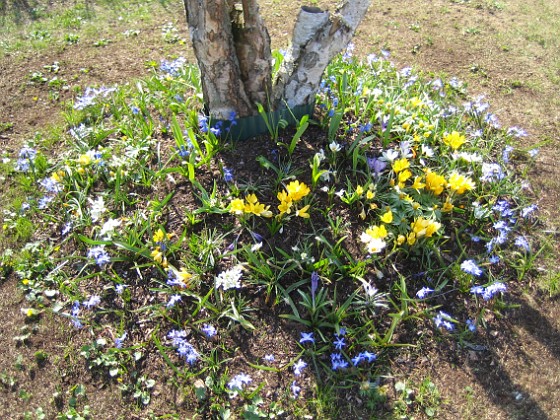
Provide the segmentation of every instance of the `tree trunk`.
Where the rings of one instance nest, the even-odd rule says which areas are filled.
[[[346,47],[369,6],[371,0],[347,0],[332,15],[315,7],[302,7],[295,25],[292,43],[273,88],[271,77],[271,63],[270,38],[259,14],[257,0],[183,0],[194,50],[201,72],[202,86],[205,103],[213,119],[228,120],[234,111],[239,118],[257,114],[256,104],[260,103],[269,110],[275,110],[287,104],[289,108],[313,103],[320,84],[322,75],[329,62]]]

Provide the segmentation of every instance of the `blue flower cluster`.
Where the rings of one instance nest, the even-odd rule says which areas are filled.
[[[172,341],[170,342],[180,356],[185,358],[185,361],[191,365],[195,364],[198,360],[200,356],[193,346],[186,340],[187,333],[183,330],[172,330],[167,334],[167,338]]]

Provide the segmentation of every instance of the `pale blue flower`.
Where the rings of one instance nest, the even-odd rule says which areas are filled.
[[[521,217],[525,218],[538,209],[538,206],[535,204],[533,204],[529,206],[522,209],[520,213]]]
[[[115,339],[115,347],[119,349],[122,348],[123,343],[127,336],[127,332],[125,331],[122,335],[122,336]]]
[[[426,287],[422,287],[416,294],[416,297],[419,299],[424,299],[428,294],[433,292],[434,290],[430,288]]]
[[[181,301],[182,298],[181,295],[175,294],[171,296],[166,306],[168,308],[174,307],[177,302]]]
[[[243,373],[240,373],[232,378],[228,383],[228,388],[233,391],[241,391],[247,385],[252,382],[252,378],[248,375]]]
[[[478,266],[474,260],[466,260],[461,264],[461,268],[465,273],[470,274],[476,276],[480,276],[482,275],[482,271]]]
[[[483,299],[485,300],[489,300],[493,298],[495,294],[500,293],[502,293],[506,291],[507,287],[504,283],[500,282],[496,282],[486,287],[484,292],[483,295]]]
[[[206,336],[208,338],[210,338],[216,335],[217,333],[217,331],[215,327],[209,324],[204,324],[204,325],[201,330]]]
[[[530,250],[530,245],[527,239],[523,236],[519,236],[515,239],[514,243],[517,247],[522,248],[524,251],[529,252]]]
[[[433,320],[437,328],[443,327],[450,331],[454,330],[454,325],[452,322],[452,317],[448,314],[442,311],[438,311],[440,312],[433,318]]]
[[[103,245],[99,245],[101,246],[94,247],[89,250],[87,254],[88,258],[94,259],[96,264],[100,267],[102,268],[111,261],[109,255],[105,250]]]
[[[301,387],[298,386],[295,380],[292,383],[290,389],[291,387],[292,394],[294,398],[298,398],[299,394],[301,390]]]
[[[101,302],[100,296],[96,295],[91,295],[90,298],[86,300],[82,303],[84,307],[88,308],[86,309],[91,309],[96,306]]]
[[[303,369],[307,367],[307,363],[305,362],[301,359],[299,359],[293,366],[293,370],[295,375],[297,376],[301,375]]]

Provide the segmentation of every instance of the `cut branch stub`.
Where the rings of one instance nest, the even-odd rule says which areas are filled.
[[[371,0],[347,0],[332,16],[327,12],[323,12],[316,8],[303,7],[300,12],[294,28],[292,46],[286,55],[287,63],[282,69],[284,73],[279,77],[275,92],[276,101],[285,100],[288,106],[292,107],[311,104],[314,100],[320,84],[323,72],[332,59],[348,45],[370,4]]]

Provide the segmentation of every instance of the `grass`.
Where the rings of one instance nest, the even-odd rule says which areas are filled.
[[[161,401],[161,389],[184,393],[182,406],[159,406],[160,410],[205,417],[307,415],[333,419],[351,411],[356,418],[383,410],[387,416],[436,415],[444,402],[436,385],[429,377],[391,383],[389,366],[396,348],[421,345],[408,333],[422,328],[431,342],[468,344],[507,306],[507,295],[532,268],[541,242],[532,232],[540,226],[523,187],[524,175],[535,167],[531,149],[518,146],[524,135],[520,131],[498,128],[483,99],[469,98],[464,84],[454,79],[438,79],[411,70],[396,70],[382,53],[371,57],[337,59],[329,68],[318,101],[318,113],[298,131],[275,131],[257,147],[218,137],[211,121],[202,121],[198,70],[178,60],[160,66],[156,61],[149,76],[128,85],[80,92],[65,108],[65,124],[28,145],[31,149],[2,164],[2,174],[12,185],[4,226],[12,250],[1,255],[3,275],[13,270],[26,300],[25,318],[31,326],[47,315],[72,328],[82,345],[72,356],[85,364],[90,375],[121,394],[122,399],[144,413]],[[78,383],[55,416],[86,416],[97,408],[85,403],[88,396]],[[51,351],[42,349],[33,355],[37,363],[49,364]],[[65,147],[54,156],[47,154],[57,136],[63,139]],[[34,393],[20,386],[19,399],[32,401]],[[558,283],[553,274],[545,284],[552,295]]]

